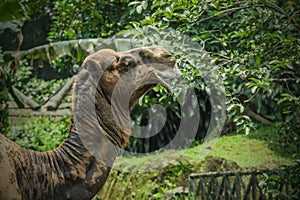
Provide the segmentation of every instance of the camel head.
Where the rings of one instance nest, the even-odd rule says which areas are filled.
[[[160,47],[142,47],[122,52],[118,52],[108,49],[103,49],[87,57],[83,64],[83,69],[79,74],[79,78],[75,87],[82,90],[90,90],[95,87],[94,95],[95,99],[95,107],[97,115],[97,119],[102,129],[103,128],[112,142],[121,146],[125,146],[128,142],[131,129],[131,124],[129,112],[141,96],[142,96],[158,84],[170,89],[169,80],[179,76],[177,71],[173,69],[176,61],[172,54]]]

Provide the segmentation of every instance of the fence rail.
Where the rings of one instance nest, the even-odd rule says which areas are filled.
[[[196,199],[204,200],[208,199],[219,200],[233,200],[237,199],[252,200],[265,200],[278,199],[270,193],[265,193],[259,185],[259,178],[265,174],[269,174],[275,171],[265,170],[259,171],[237,171],[215,172],[196,174],[191,174],[189,177],[189,191],[195,195]],[[280,186],[281,191],[285,191],[288,192],[290,186],[288,184],[284,184]],[[266,189],[271,189],[270,187]]]

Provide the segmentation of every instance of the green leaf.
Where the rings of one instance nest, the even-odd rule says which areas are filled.
[[[142,4],[144,10],[146,10],[148,6],[148,1],[143,1]]]
[[[250,132],[250,128],[249,127],[245,127],[245,133],[247,136]]]
[[[253,86],[252,88],[251,86],[251,91],[253,94],[257,91],[258,87],[259,86]]]
[[[260,81],[257,79],[252,77],[248,79],[251,80],[257,84],[260,84]]]
[[[141,3],[138,1],[134,1],[132,2],[131,2],[127,5],[130,6],[136,5]]]
[[[142,5],[140,5],[136,7],[136,12],[139,14],[141,14],[143,9]]]
[[[261,63],[261,57],[257,57],[256,62],[257,65],[260,65]]]
[[[0,22],[5,22],[13,20],[25,18],[27,17],[27,13],[25,8],[19,1],[15,0],[7,0],[3,2],[2,2],[0,6],[0,11],[1,15],[0,16]]]

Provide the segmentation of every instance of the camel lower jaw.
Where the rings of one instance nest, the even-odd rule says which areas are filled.
[[[180,70],[177,68],[171,68],[163,71],[157,72],[155,72],[155,75],[159,83],[160,84],[164,87],[171,93],[173,91],[174,87],[174,80],[178,80],[178,79],[181,75]]]

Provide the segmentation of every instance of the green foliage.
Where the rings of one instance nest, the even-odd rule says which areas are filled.
[[[1,1],[0,8],[1,17],[0,18],[0,22],[5,22],[17,19],[21,19],[27,17],[28,15],[28,10],[24,5],[22,1],[12,0],[4,0],[6,1]]]
[[[167,1],[157,0],[151,1],[143,0],[130,2],[126,0],[95,1],[59,0],[54,1],[40,0],[36,2],[26,1],[20,3],[27,9],[30,16],[38,16],[43,13],[49,14],[53,22],[49,40],[54,41],[95,37],[109,37],[121,30],[128,29],[135,29],[135,34],[131,37],[140,41],[140,45],[154,44],[163,34],[167,39],[188,36],[201,46],[201,55],[205,53],[203,68],[210,68],[214,65],[222,75],[226,91],[226,106],[228,117],[226,133],[235,131],[249,134],[256,126],[255,120],[261,123],[260,118],[248,115],[250,111],[271,122],[279,122],[280,132],[279,136],[284,136],[279,141],[293,145],[296,140],[292,138],[299,138],[299,122],[300,108],[299,104],[300,88],[299,84],[300,54],[299,2],[294,1],[257,0],[249,1],[227,1],[219,0],[215,1],[183,0]],[[156,146],[162,146],[172,138],[178,127],[176,126],[180,121],[180,111],[177,103],[173,96],[167,95],[162,88],[158,87],[141,99],[132,116],[136,124],[147,125],[149,118],[147,108],[156,103],[163,105],[166,109],[168,114],[166,125],[160,135],[147,141],[133,141],[131,148],[135,153],[142,145],[145,152],[155,150],[148,144],[152,143]],[[35,66],[43,65],[45,60],[59,70],[68,69],[75,74],[77,70],[70,69],[75,66],[79,66],[86,54],[97,45],[93,42],[66,41],[59,44],[45,46],[21,53],[29,60],[34,60]],[[205,133],[209,123],[211,105],[208,100],[207,84],[203,79],[205,75],[198,72],[195,67],[198,63],[193,62],[195,55],[176,42],[171,45],[176,46],[173,52],[178,60],[178,66],[185,77],[190,87],[195,88],[202,114],[206,118],[201,121],[199,128],[201,139]],[[152,29],[157,29],[158,34],[152,34],[150,38],[145,37],[146,25],[151,25]],[[45,84],[33,79],[35,84]],[[167,28],[174,28],[168,33],[162,33],[171,30]]]
[[[137,125],[138,126],[144,126],[148,125],[150,121],[150,117],[149,112],[150,107],[157,104],[163,106],[167,113],[167,120],[161,131],[156,135],[152,137],[146,138],[141,138],[131,137],[129,145],[125,148],[131,152],[151,152],[156,150],[160,147],[164,147],[166,143],[172,139],[174,134],[171,133],[176,133],[178,126],[179,125],[175,122],[179,122],[180,111],[178,110],[178,106],[176,101],[168,94],[162,86],[158,86],[151,91],[146,95],[141,98],[138,103],[133,109],[131,113],[132,120],[133,126]],[[157,115],[160,110],[153,109],[152,112]],[[145,130],[151,133],[151,126],[149,126],[149,129]],[[162,123],[161,121],[157,122],[155,123]],[[143,132],[143,134],[148,134],[145,132]],[[152,120],[156,119],[151,119]]]
[[[280,148],[283,155],[288,156],[295,158],[300,158],[300,133],[299,135],[300,124],[295,124],[291,122],[283,122],[285,123],[281,123],[277,124],[278,131],[275,138],[275,141]]]
[[[9,99],[9,93],[7,84],[7,80],[9,75],[8,73],[3,66],[3,63],[2,52],[0,49],[0,132],[4,132],[6,130],[2,128],[5,128],[8,124],[8,109],[7,102]]]
[[[112,170],[106,184],[98,195],[98,198],[107,199],[152,199],[150,200],[164,199],[165,194],[168,190],[173,189],[179,186],[187,186],[187,180],[188,176],[192,171],[193,165],[183,159],[178,162],[171,164],[166,167],[159,170],[152,170],[148,172],[140,173],[134,170],[129,172],[125,170],[119,171],[115,169]],[[185,194],[178,197],[173,196],[172,199],[195,199],[190,195]],[[129,164],[124,163],[120,162],[122,166],[126,165],[126,166],[131,165],[131,160]],[[132,157],[127,159],[133,159],[138,160],[143,158]],[[148,167],[155,169],[155,167],[151,163]],[[146,157],[147,163],[149,163],[147,158]],[[132,167],[129,168],[133,169]]]
[[[31,67],[37,67],[42,68],[46,66],[50,65],[60,71],[67,69],[72,73],[76,73],[79,69],[75,66],[81,64],[86,56],[96,51],[94,50],[101,45],[109,47],[111,41],[108,38],[106,41],[99,38],[94,39],[86,39],[63,41],[59,42],[55,42],[40,46],[30,49],[22,51],[14,52],[5,52],[4,61],[9,65],[14,61],[18,67],[19,62],[24,60],[27,62],[29,62]]]
[[[34,77],[33,73],[32,72],[33,70],[34,69],[24,63],[24,65],[19,67],[19,68],[16,73],[13,77],[12,82],[13,85],[20,90],[28,97],[36,102],[36,103],[41,104],[45,103],[49,98],[59,90],[68,79],[58,79],[46,80],[40,77]]]
[[[23,0],[19,1],[15,0],[1,0],[0,3],[0,11],[1,15],[0,18],[0,22],[5,22],[14,20],[19,19],[29,19],[33,16],[34,17],[44,15],[49,12],[50,12],[52,6],[50,0],[37,0],[33,1]]]
[[[51,150],[59,146],[68,134],[68,129],[71,124],[71,119],[67,116],[59,120],[55,120],[43,117],[40,117],[36,119],[17,127],[11,127],[9,132],[5,135],[23,147],[34,150],[39,151],[44,151]]]
[[[0,89],[0,130],[2,133],[6,133],[8,129],[4,129],[8,126],[9,123],[8,118],[8,110],[7,101],[9,100],[9,96],[10,80],[11,70],[7,70],[5,67],[5,62],[3,56],[2,48],[0,48]],[[13,0],[6,0],[0,2],[0,22],[6,22],[27,17],[27,11],[28,11],[21,2]]]
[[[32,19],[46,15],[51,13],[53,8],[53,1],[51,0],[36,0],[32,1],[28,0],[24,0],[23,3],[27,8],[29,17]]]
[[[16,82],[15,86],[19,89],[28,97],[35,101],[36,103],[41,104],[45,103],[45,101],[46,101],[60,89],[67,80],[68,79],[60,79],[56,80],[46,81],[42,79],[34,78],[30,78],[26,85],[27,86],[24,86],[24,82],[20,80],[19,82]]]
[[[6,52],[4,59],[6,65],[17,66],[16,74],[12,78],[12,84],[37,103],[43,103],[61,87],[67,80],[70,76],[76,73],[80,70],[80,66],[86,56],[90,53],[95,51],[96,46],[103,44],[103,41],[99,39],[84,39],[80,40],[75,40],[59,42],[56,42],[26,50],[17,52]]]
[[[259,120],[248,116],[246,111],[250,109],[264,118],[273,121],[292,122],[288,124],[293,126],[299,122],[299,83],[300,53],[299,36],[300,32],[298,12],[300,5],[295,1],[289,1],[285,2],[269,0],[241,1],[192,1],[168,1],[154,0],[144,7],[145,1],[136,1],[130,4],[132,13],[144,15],[144,20],[133,22],[133,28],[142,27],[149,24],[159,27],[171,27],[192,37],[202,45],[212,58],[216,60],[223,77],[227,96],[227,110],[229,114],[228,124],[238,131],[248,133],[255,127],[252,120]]]
[[[5,129],[1,129],[5,127],[9,124],[8,120],[8,116],[9,112],[8,111],[8,107],[6,103],[7,102],[9,98],[8,93],[8,89],[6,87],[0,87],[4,89],[1,89],[0,92],[0,124],[1,126],[0,131],[3,132],[4,130]],[[0,74],[0,79],[4,81],[3,74]],[[2,83],[1,83],[1,86],[5,85]]]
[[[281,167],[281,169],[277,171],[272,174],[264,174],[264,177],[262,177],[259,184],[262,188],[265,193],[268,194],[272,194],[273,198],[280,199],[292,200],[296,200],[299,199],[300,193],[300,162],[298,161],[297,161],[291,165],[288,165]],[[287,185],[288,185],[288,190],[287,192],[285,187],[282,186]]]
[[[175,165],[173,164],[168,165],[165,170],[167,171],[165,172],[169,174],[173,177],[179,178],[180,177],[184,174],[188,172],[189,172],[189,170],[194,166],[189,163],[185,163],[181,161],[178,161],[179,163]]]
[[[49,40],[54,41],[75,39],[82,38],[107,37],[111,36],[115,34],[119,31],[123,29],[135,16],[130,16],[129,11],[127,6],[130,1],[124,0],[94,1],[90,0],[86,1],[70,0],[58,0],[53,2],[54,7],[52,17],[53,25],[49,34]]]
[[[298,159],[300,156],[300,136],[297,131],[300,129],[299,125],[284,125],[281,123],[274,123],[274,124],[266,126],[260,126],[258,130],[247,136],[250,138],[254,138],[256,139],[265,141],[268,145],[270,149],[280,156],[289,158]]]

